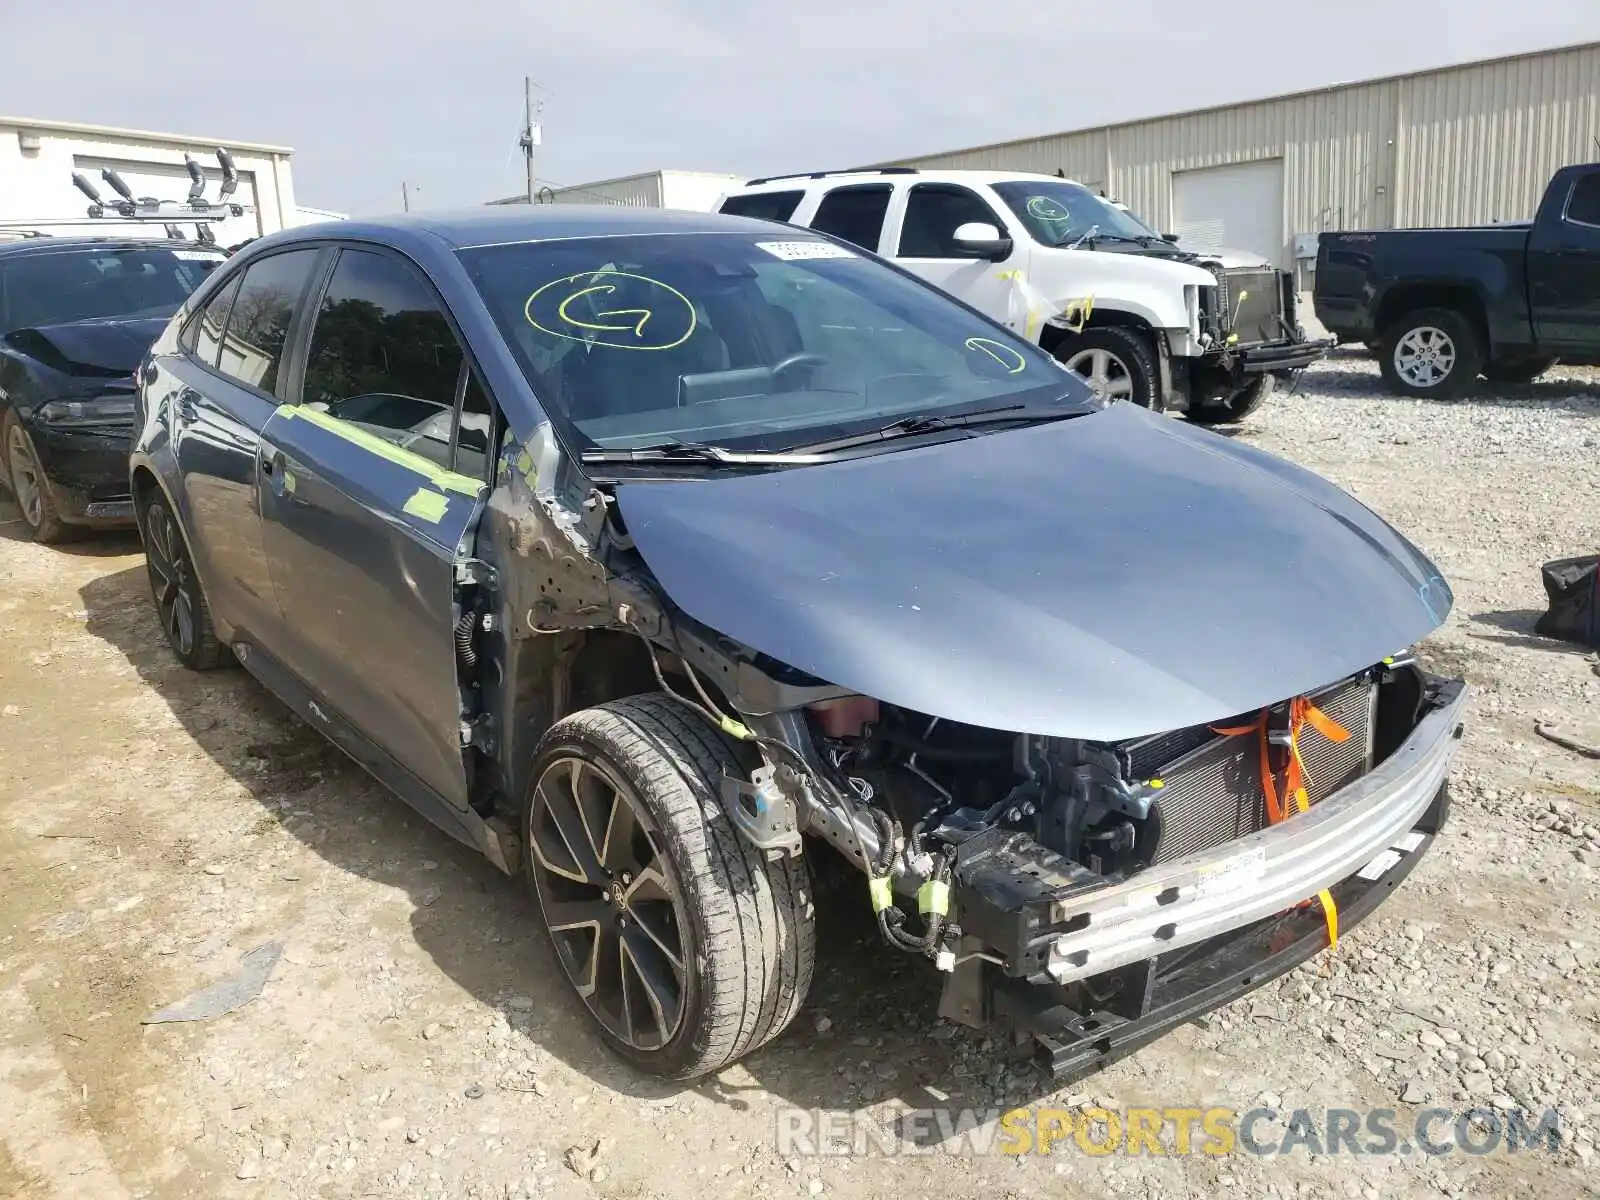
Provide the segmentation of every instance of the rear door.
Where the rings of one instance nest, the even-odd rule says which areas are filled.
[[[266,640],[276,631],[278,612],[263,545],[257,490],[257,453],[261,432],[275,411],[294,311],[316,276],[323,251],[310,246],[255,259],[214,293],[180,337],[181,354],[163,363],[174,377],[166,416],[173,452],[182,481],[178,491],[191,547],[214,614],[236,636]]]
[[[1564,203],[1555,207],[1556,220],[1547,220],[1543,211],[1529,236],[1528,268],[1530,299],[1538,342],[1551,351],[1568,350],[1592,355],[1600,351],[1600,168],[1580,174],[1570,181]]]
[[[892,185],[885,183],[847,185],[832,188],[823,195],[809,223],[810,228],[842,239],[872,253],[879,252],[892,193]]]
[[[343,247],[312,317],[301,375],[263,433],[261,501],[265,545],[285,630],[285,664],[313,694],[313,716],[344,722],[457,809],[467,806],[467,786],[460,743],[461,707],[453,643],[455,567],[476,524],[493,442],[491,406],[434,289],[411,262],[385,249]]]
[[[955,231],[963,224],[979,222],[991,225],[1004,234],[1009,228],[985,198],[966,186],[944,183],[917,183],[905,190],[904,202],[890,222],[892,243],[885,249],[902,267],[1000,322],[1007,323],[1010,292],[1009,272],[1026,268],[1026,241],[1014,237],[1011,256],[1004,263],[976,259],[957,250],[954,240]]]

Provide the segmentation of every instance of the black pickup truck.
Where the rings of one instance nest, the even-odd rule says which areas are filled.
[[[1454,399],[1473,387],[1480,374],[1495,382],[1530,382],[1557,361],[1600,362],[1600,164],[1565,167],[1552,178],[1533,221],[1480,227],[1322,233],[1320,237],[1313,306],[1318,320],[1343,342],[1366,342],[1376,353],[1387,385],[1400,395]]]

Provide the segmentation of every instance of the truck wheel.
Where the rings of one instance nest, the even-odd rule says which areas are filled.
[[[1498,383],[1524,384],[1532,382],[1554,365],[1557,360],[1554,356],[1535,356],[1531,357],[1509,358],[1492,361],[1484,367],[1483,374],[1488,380]]]
[[[1268,373],[1256,377],[1244,389],[1225,400],[1213,401],[1205,405],[1189,409],[1186,415],[1191,422],[1207,426],[1240,422],[1257,410],[1275,390],[1276,378]]]
[[[1139,331],[1124,327],[1109,326],[1090,329],[1065,339],[1054,348],[1054,356],[1076,374],[1100,397],[1114,401],[1128,401],[1146,408],[1157,408],[1158,367],[1149,340]]]
[[[716,1071],[776,1037],[794,1018],[810,987],[815,951],[814,912],[804,858],[768,860],[733,828],[718,796],[724,771],[744,774],[724,737],[683,705],[660,694],[614,701],[572,714],[554,725],[541,740],[522,825],[525,867],[554,954],[607,1045],[636,1067],[651,1074],[686,1080]]]
[[[1385,331],[1380,363],[1383,376],[1392,391],[1405,396],[1435,399],[1454,399],[1464,394],[1475,383],[1483,361],[1482,339],[1470,320],[1462,314],[1449,308],[1422,309],[1402,317]]]

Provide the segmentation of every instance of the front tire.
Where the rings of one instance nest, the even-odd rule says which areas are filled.
[[[541,741],[522,827],[525,868],[552,951],[606,1044],[639,1070],[682,1080],[715,1072],[773,1039],[792,1021],[809,990],[815,954],[814,912],[805,860],[786,857],[770,862],[735,830],[722,806],[718,788],[725,772],[744,774],[727,741],[702,718],[663,694],[611,702],[570,715],[552,727]]]
[[[1207,426],[1241,422],[1258,409],[1274,392],[1276,383],[1275,377],[1269,373],[1264,373],[1251,381],[1244,389],[1225,400],[1212,402],[1206,405],[1189,409],[1186,415],[1191,422]]]
[[[1090,328],[1064,339],[1053,348],[1053,355],[1103,399],[1125,401],[1150,409],[1160,408],[1158,393],[1159,373],[1154,351],[1148,338],[1138,330],[1116,326]]]
[[[207,601],[180,525],[164,496],[157,490],[141,501],[138,515],[153,600],[168,644],[182,665],[194,671],[209,671],[222,665],[228,654],[216,635]]]
[[[1458,399],[1474,385],[1483,364],[1483,340],[1473,323],[1461,313],[1450,309],[1422,309],[1402,317],[1387,328],[1379,358],[1382,374],[1391,391],[1404,396],[1431,399]]]
[[[6,457],[6,478],[21,515],[22,522],[35,543],[50,545],[68,540],[77,530],[60,519],[48,482],[29,433],[15,412],[8,412],[0,426],[0,445]]]

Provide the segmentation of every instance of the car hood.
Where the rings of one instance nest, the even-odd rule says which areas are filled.
[[[1275,269],[1263,255],[1246,250],[1223,248],[1203,248],[1181,241],[1177,243],[1166,242],[1142,246],[1126,243],[1103,243],[1096,246],[1096,250],[1198,265],[1214,265],[1225,270],[1254,268]]]
[[[640,552],[670,601],[705,626],[829,683],[931,715],[1002,730],[1110,741],[1220,720],[1314,690],[1404,649],[1441,624],[1452,604],[1451,591],[1425,556],[1369,510],[1324,480],[1273,456],[1135,407],[1121,404],[1075,419],[840,462],[756,475],[620,484],[616,501]]]
[[[55,370],[71,375],[100,376],[125,376],[134,373],[151,345],[167,324],[168,317],[142,317],[29,327],[11,331],[5,335],[5,342],[14,350],[37,360]]]

